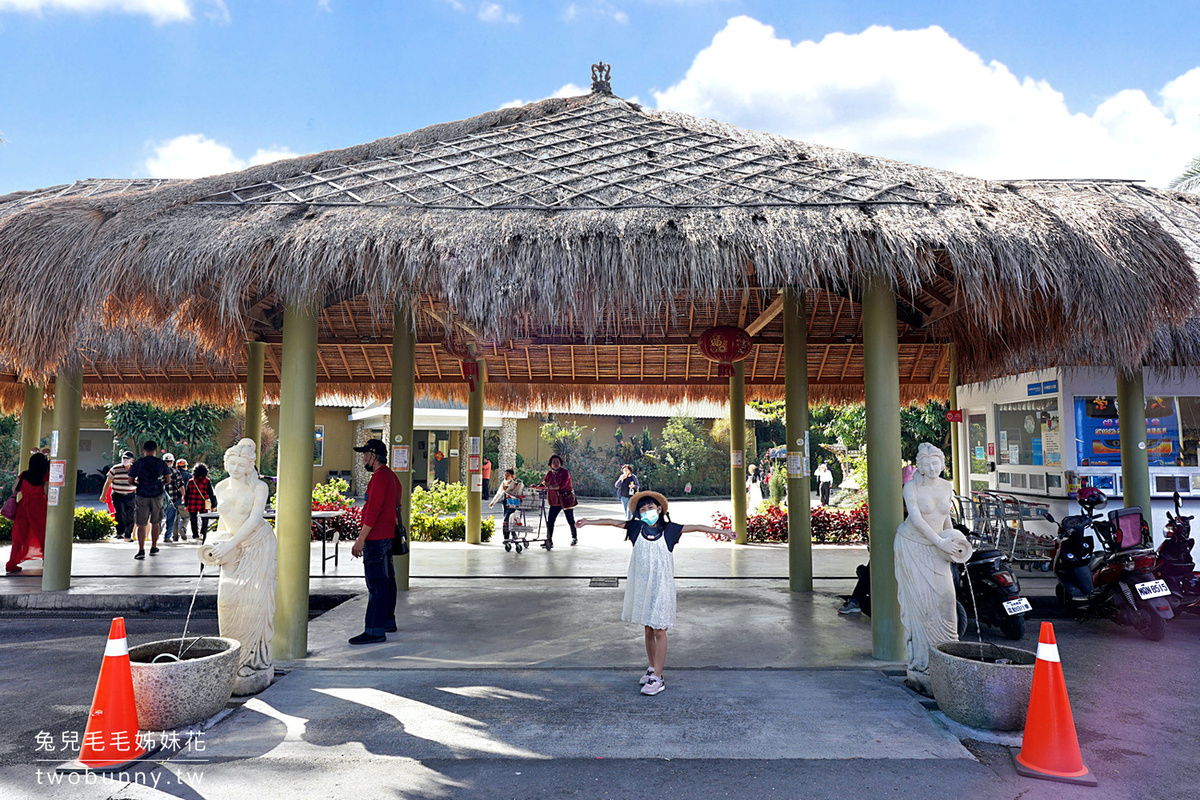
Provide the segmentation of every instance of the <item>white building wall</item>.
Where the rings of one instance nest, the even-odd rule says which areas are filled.
[[[970,455],[969,418],[971,413],[984,413],[987,421],[987,441],[999,451],[996,408],[1000,405],[1030,400],[1029,386],[1057,382],[1057,397],[1061,429],[1062,463],[1060,467],[1001,464],[998,451],[987,458],[997,466],[987,477],[988,489],[1014,495],[1025,501],[1046,503],[1056,517],[1078,512],[1078,507],[1067,497],[1073,486],[1073,476],[1085,476],[1092,482],[1111,482],[1109,510],[1121,507],[1123,500],[1119,466],[1100,466],[1080,463],[1077,443],[1075,397],[1116,396],[1115,372],[1103,369],[1054,369],[1027,373],[995,381],[959,387],[958,396],[965,420],[960,424],[960,440],[963,444],[959,467],[969,476]],[[1156,543],[1161,542],[1161,532],[1166,522],[1166,513],[1173,510],[1172,490],[1178,484],[1184,499],[1185,513],[1195,513],[1200,503],[1200,466],[1167,465],[1150,468],[1152,499],[1151,521]],[[1200,397],[1200,370],[1172,368],[1144,371],[1145,397]],[[1045,475],[1049,485],[1056,475],[1061,476],[1061,490],[1050,485],[1041,490],[1000,484],[1001,473],[1025,475],[1027,484],[1031,475]]]

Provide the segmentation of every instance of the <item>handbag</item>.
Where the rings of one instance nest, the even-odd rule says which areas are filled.
[[[0,515],[10,520],[15,520],[17,508],[17,498],[15,493],[10,495],[0,508]]]
[[[559,496],[561,507],[566,510],[575,508],[578,504],[577,498],[573,490],[559,490]]]
[[[393,546],[393,555],[408,555],[410,551],[409,538],[407,529],[402,519],[401,490],[400,479],[393,474],[397,484],[396,515],[396,522]]]

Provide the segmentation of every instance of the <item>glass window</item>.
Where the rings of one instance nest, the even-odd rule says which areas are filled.
[[[324,434],[324,425],[315,425],[315,432],[313,458],[313,466],[318,467],[323,466]]]
[[[1096,466],[1121,466],[1119,416],[1115,396],[1076,396],[1075,403],[1077,456],[1081,467]],[[1146,397],[1146,444],[1150,466],[1181,466],[1189,463],[1180,445],[1180,417],[1176,412],[1175,397]],[[1193,439],[1191,463],[1195,464],[1195,444]],[[1189,411],[1195,411],[1195,407],[1189,406]]]
[[[1057,397],[1049,397],[996,406],[997,434],[997,463],[1027,466],[1062,466],[1061,427]]]
[[[968,418],[968,433],[971,462],[970,471],[973,475],[987,475],[987,445],[986,414],[971,414]],[[988,482],[983,480],[983,487],[976,487],[973,482],[973,488],[988,488]]]
[[[1180,455],[1182,459],[1182,466],[1200,466],[1200,459],[1198,459],[1198,441],[1200,441],[1200,397],[1176,397],[1180,438]]]

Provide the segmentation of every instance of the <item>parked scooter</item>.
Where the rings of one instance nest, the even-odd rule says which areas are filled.
[[[1082,487],[1076,496],[1084,514],[1065,517],[1059,525],[1059,542],[1052,564],[1058,580],[1056,594],[1060,603],[1079,614],[1081,620],[1090,617],[1105,617],[1119,624],[1133,627],[1143,636],[1155,642],[1165,636],[1165,621],[1174,615],[1167,597],[1172,593],[1166,583],[1150,574],[1158,555],[1147,545],[1148,528],[1138,508],[1121,509],[1111,512],[1107,521],[1094,512],[1108,503],[1105,494],[1094,487]],[[1094,554],[1094,543],[1087,533],[1090,528],[1105,549],[1101,554]]]
[[[1021,640],[1025,631],[1025,613],[1032,608],[1028,600],[1020,596],[1020,584],[1010,567],[1007,558],[1000,550],[993,548],[979,548],[978,541],[965,526],[955,524],[956,529],[969,537],[977,548],[966,564],[953,564],[953,570],[957,599],[965,612],[967,621],[978,617],[979,624],[996,626],[1010,640]]]
[[[1158,557],[1153,570],[1154,576],[1163,580],[1172,592],[1167,598],[1175,612],[1185,611],[1200,615],[1200,573],[1196,572],[1196,567],[1192,554],[1194,542],[1190,534],[1190,524],[1194,517],[1181,514],[1181,498],[1179,492],[1174,492],[1175,515],[1167,514],[1168,522],[1164,529],[1165,540],[1158,549]]]

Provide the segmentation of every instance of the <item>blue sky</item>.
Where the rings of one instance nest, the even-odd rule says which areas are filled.
[[[675,109],[860,151],[991,177],[1132,177],[1163,185],[1200,151],[1200,49],[1194,45],[1200,2],[1134,4],[1126,2],[753,2],[749,0],[504,0],[223,0],[0,0],[0,193],[88,177],[207,174],[277,157],[340,147],[587,86],[589,65],[600,58],[613,64],[614,91],[650,106]]]

